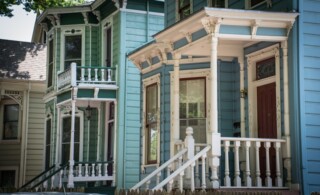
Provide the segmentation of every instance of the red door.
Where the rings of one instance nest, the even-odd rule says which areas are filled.
[[[276,111],[276,83],[271,83],[269,84],[257,87],[257,97],[258,131],[258,138],[268,138],[277,139],[277,134]],[[264,183],[266,175],[266,154],[264,145],[262,145],[260,149],[260,165],[261,177]],[[272,144],[269,152],[270,162],[271,177],[274,184],[275,172],[275,150]]]

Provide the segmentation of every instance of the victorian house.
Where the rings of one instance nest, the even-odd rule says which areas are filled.
[[[45,152],[42,173],[25,184],[21,189],[45,187],[43,188],[69,188],[97,186],[111,186],[121,188],[127,188],[139,181],[140,161],[139,155],[140,141],[140,75],[138,70],[126,57],[127,53],[133,49],[149,41],[152,35],[163,28],[163,1],[150,0],[144,1],[125,0],[125,1],[97,0],[90,3],[78,6],[59,8],[49,8],[37,17],[33,39],[37,42],[45,42],[47,46],[47,80],[44,98],[45,104],[44,122],[45,126]]]
[[[304,194],[320,191],[319,136],[320,115],[319,60],[320,55],[319,44],[319,14],[320,2],[305,0],[301,1],[293,0],[280,1],[276,0],[226,0],[222,1],[212,0],[166,0],[165,5],[165,29],[155,34],[151,42],[129,53],[128,58],[140,69],[142,94],[141,103],[141,141],[140,174],[141,180],[132,189],[166,189],[170,191],[175,188],[196,190],[196,188],[233,189],[237,188],[248,189],[281,189]]]

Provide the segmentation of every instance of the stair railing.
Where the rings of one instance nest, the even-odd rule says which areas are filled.
[[[149,184],[151,179],[155,176],[159,174],[160,172],[166,168],[170,169],[171,164],[184,155],[187,151],[187,150],[188,149],[184,148],[174,156],[167,161],[158,168],[155,170],[145,178],[138,183],[130,189],[136,190],[135,189],[141,188],[140,187],[145,184],[147,185],[147,189],[149,188],[148,185]],[[170,172],[170,171],[171,170],[167,171]]]

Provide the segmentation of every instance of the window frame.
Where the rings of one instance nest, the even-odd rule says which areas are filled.
[[[214,7],[216,6],[213,6],[213,1],[216,1],[214,0],[208,0],[207,3],[208,6],[210,7]],[[228,0],[224,0],[224,7],[216,7],[217,8],[228,8]]]
[[[22,117],[23,113],[22,112],[21,105],[9,97],[7,97],[2,99],[1,98],[0,107],[0,126],[1,128],[0,133],[1,133],[0,137],[1,142],[7,143],[10,142],[20,142],[21,133],[22,125]],[[4,116],[5,106],[8,105],[18,105],[19,109],[18,123],[17,138],[15,139],[4,139]]]
[[[142,160],[143,164],[142,167],[153,166],[158,166],[160,162],[160,141],[161,137],[159,136],[161,135],[160,122],[160,74],[157,74],[151,77],[150,77],[143,80],[143,114],[142,125],[143,123],[142,130],[142,137],[143,143],[142,154]],[[147,87],[154,86],[152,85],[156,85],[157,89],[157,115],[156,113],[157,119],[156,127],[157,129],[157,138],[158,136],[157,143],[157,156],[156,160],[152,161],[149,161],[148,154],[149,150],[148,143],[148,138],[149,132],[148,134],[149,129],[147,126],[147,118],[146,120],[147,115],[146,111],[147,111],[146,99],[147,97],[146,90],[147,92]]]
[[[245,8],[248,9],[253,9],[260,6],[261,5],[265,4],[263,3],[268,3],[269,0],[263,0],[260,2],[254,5],[252,5],[252,0],[246,0],[245,3],[246,3]]]
[[[52,120],[53,118],[51,114],[46,115],[48,116],[45,121],[46,122],[45,125],[46,130],[45,133],[46,137],[45,135],[45,147],[44,162],[45,160],[44,164],[44,168],[46,169],[49,168],[52,164],[54,162],[51,162],[52,158],[51,155],[52,147],[54,146],[52,140],[53,136],[52,132],[53,124]],[[50,126],[50,139],[48,140],[48,133],[47,124],[49,120],[51,121]],[[49,147],[49,156],[47,156],[47,147]],[[48,142],[46,142],[49,141],[50,144],[48,144]],[[47,162],[48,162],[48,166],[47,167]],[[49,160],[49,163],[48,161]]]
[[[180,17],[180,9],[181,11],[180,6],[180,0],[177,0],[176,3],[176,22],[181,20],[187,17],[189,17],[187,16],[183,18]],[[193,0],[190,0],[189,7],[190,11],[190,15],[189,13],[190,16],[193,12]]]
[[[85,62],[85,31],[84,27],[74,26],[75,25],[71,25],[67,27],[61,27],[61,36],[60,55],[60,66],[58,74],[65,71],[65,50],[66,36],[75,36],[80,35],[81,37],[81,64],[77,64],[77,66],[84,66]]]
[[[47,80],[47,88],[52,88],[54,84],[54,75],[55,53],[55,48],[53,34],[50,34],[47,39],[48,51],[48,58],[47,56],[48,65]],[[50,54],[52,51],[52,62],[50,62]],[[50,47],[50,43],[52,43],[52,48]],[[51,67],[51,71],[50,69]]]

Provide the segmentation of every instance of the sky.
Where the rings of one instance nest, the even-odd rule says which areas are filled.
[[[26,42],[31,42],[35,19],[36,19],[36,14],[32,12],[27,12],[21,7],[23,6],[13,6],[12,8],[14,9],[13,14],[14,16],[10,18],[8,17],[4,17],[0,16],[0,39],[4,39],[21,41]]]

